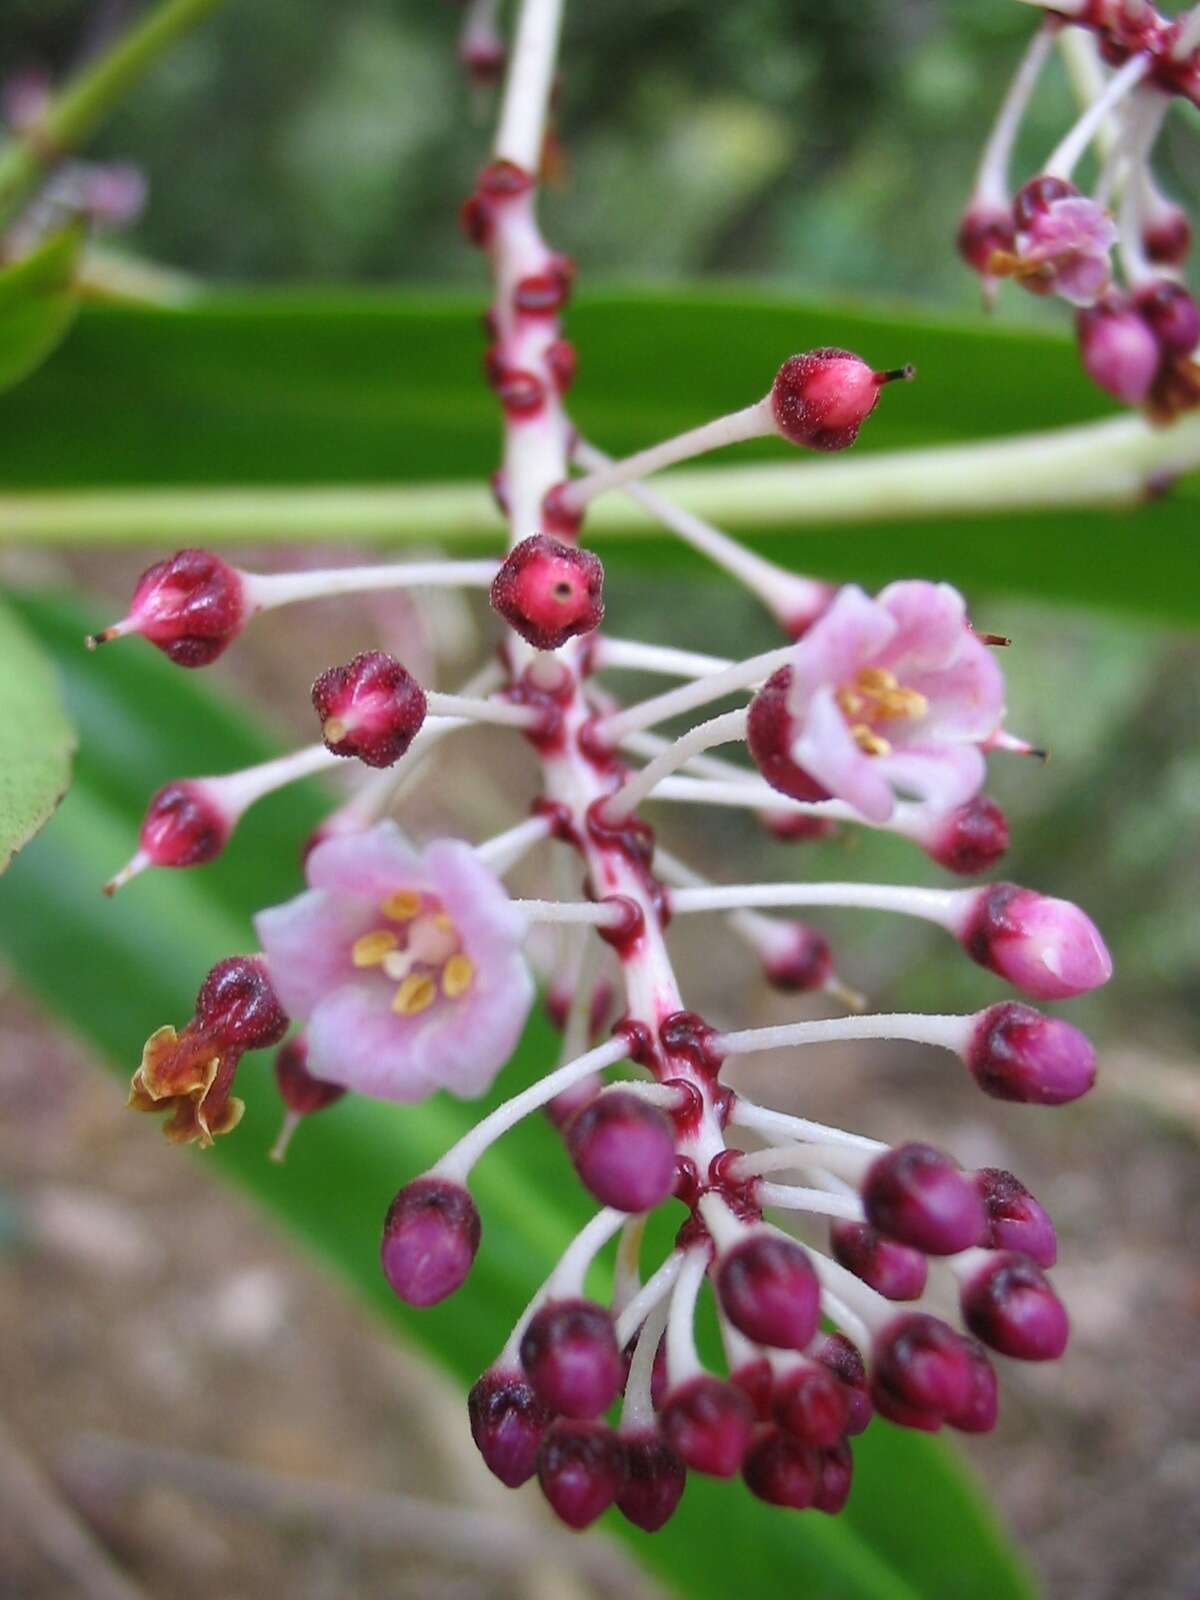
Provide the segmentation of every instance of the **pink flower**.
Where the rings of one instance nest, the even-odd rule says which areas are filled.
[[[1024,286],[1037,294],[1057,294],[1076,306],[1092,305],[1108,288],[1111,280],[1110,252],[1117,238],[1117,228],[1111,215],[1094,201],[1072,191],[1051,198],[1041,193],[1029,199],[1030,184],[1018,199],[1015,211],[1018,223],[1014,274]]]
[[[872,822],[890,818],[898,791],[914,794],[943,813],[971,798],[982,785],[986,765],[979,746],[998,730],[1003,717],[1003,678],[992,656],[971,630],[962,596],[949,585],[914,580],[890,584],[874,601],[856,586],[846,586],[796,648],[792,659],[787,705],[790,718],[790,759],[822,790],[849,803]]]
[[[417,852],[394,823],[386,820],[363,832],[329,839],[315,847],[307,859],[308,892],[256,916],[255,924],[280,1000],[291,1016],[306,1023],[309,1069],[318,1077],[375,1098],[419,1102],[441,1087],[464,1099],[482,1095],[515,1048],[533,999],[533,983],[521,951],[526,925],[499,881],[461,840],[439,839]]]

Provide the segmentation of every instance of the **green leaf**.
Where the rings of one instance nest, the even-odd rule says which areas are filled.
[[[64,337],[78,309],[76,273],[84,239],[83,225],[72,225],[49,236],[32,253],[0,272],[0,392],[12,387],[36,369]],[[60,446],[69,435],[60,424],[55,432]]]
[[[78,642],[95,619],[55,598],[25,599],[23,613],[61,664],[74,710],[88,732],[75,786],[50,830],[18,863],[0,900],[0,950],[21,978],[57,1013],[128,1075],[151,1028],[187,1017],[197,983],[211,961],[248,945],[251,911],[296,891],[300,873],[289,842],[303,838],[320,813],[321,791],[310,784],[277,795],[250,813],[222,860],[198,872],[150,874],[109,903],[95,891],[132,846],[146,794],[180,771],[217,770],[271,754],[267,743],[229,703],[143,647],[86,656]],[[244,1187],[389,1321],[467,1383],[494,1357],[522,1305],[588,1211],[561,1147],[538,1118],[514,1130],[484,1161],[473,1184],[485,1222],[485,1242],[464,1296],[430,1312],[414,1313],[394,1301],[376,1263],[379,1223],[391,1194],[477,1118],[481,1108],[442,1099],[412,1109],[346,1100],[302,1129],[283,1168],[264,1159],[281,1111],[262,1058],[249,1059],[240,1084],[249,1106],[240,1129],[200,1158]],[[1025,1572],[953,1455],[937,1443],[876,1424],[856,1445],[859,1479],[848,1513],[836,1519],[780,1513],[753,1500],[741,1486],[694,1479],[678,1516],[661,1535],[647,1538],[611,1514],[609,1525],[672,1590],[693,1600],[762,1593],[775,1584],[818,1600],[1018,1600],[1032,1593]],[[504,1097],[544,1069],[556,1046],[545,1023],[535,1020],[502,1081]]]
[[[14,855],[45,825],[68,787],[75,736],[61,701],[55,670],[45,653],[7,607],[0,607],[0,682],[5,683],[5,710],[0,722],[0,874],[6,870]]]
[[[52,514],[62,492],[74,489],[418,485],[436,481],[480,486],[498,457],[495,403],[480,382],[479,300],[429,294],[272,294],[216,297],[185,310],[87,309],[57,359],[0,408],[0,495],[37,490]],[[570,331],[581,357],[571,408],[586,436],[620,453],[744,403],[765,390],[782,355],[830,342],[850,346],[882,366],[913,359],[919,381],[886,394],[853,454],[980,439],[1092,421],[1113,409],[1083,376],[1068,338],[980,321],[950,323],[904,308],[867,309],[708,289],[591,293],[570,308]],[[963,586],[1077,601],[1183,621],[1200,618],[1200,563],[1193,558],[1198,480],[1192,475],[1156,502],[1135,510],[1060,510],[772,531],[747,529],[753,542],[797,568],[872,584],[915,573],[948,579]],[[203,543],[213,530],[175,516],[105,523],[91,537]],[[605,542],[604,554],[617,567],[697,564],[667,537]],[[771,441],[729,452],[723,461],[790,460],[801,475],[813,458]],[[314,499],[305,538],[353,537],[357,530]],[[409,536],[428,543],[457,535],[420,501]],[[0,535],[16,526],[28,502],[0,499]],[[68,542],[86,534],[67,511],[50,519]],[[224,511],[240,525],[236,502]]]

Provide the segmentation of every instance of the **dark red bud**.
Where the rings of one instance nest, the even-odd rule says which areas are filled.
[[[839,1333],[826,1333],[820,1335],[811,1348],[812,1356],[840,1379],[846,1389],[848,1411],[845,1433],[850,1436],[858,1435],[866,1429],[874,1413],[874,1407],[869,1390],[866,1368],[861,1352],[846,1336]]]
[[[535,1395],[530,1385],[519,1372],[494,1368],[485,1373],[471,1389],[468,1399],[468,1410],[472,1437],[489,1470],[509,1488],[519,1487],[533,1475],[543,1434],[552,1420],[552,1414]]]
[[[981,1088],[995,1098],[1022,1103],[1049,1105],[1065,1104],[1084,1095],[1094,1084],[1096,1068],[1094,1048],[1084,1034],[1069,1024],[1018,1002],[1007,1002],[990,1007],[980,1014],[966,1055],[967,1065]]]
[[[626,1477],[625,1453],[617,1434],[606,1425],[558,1418],[547,1430],[538,1453],[537,1472],[543,1494],[560,1520],[577,1530],[587,1527],[611,1505],[621,1491]]]
[[[861,1190],[868,1222],[885,1235],[930,1255],[952,1255],[979,1242],[986,1228],[982,1204],[970,1179],[946,1156],[926,1144],[910,1143],[885,1152],[868,1167]]]
[[[1008,823],[999,806],[988,796],[980,794],[938,819],[926,836],[919,841],[926,852],[936,863],[959,875],[974,875],[990,869],[1007,851],[1009,840]]]
[[[304,1034],[297,1034],[280,1048],[275,1057],[275,1076],[280,1095],[286,1107],[300,1117],[312,1115],[333,1104],[346,1093],[344,1086],[321,1079],[313,1075],[307,1068],[308,1045]]]
[[[567,1147],[582,1182],[601,1203],[629,1213],[647,1212],[667,1200],[672,1190],[675,1172],[675,1140],[672,1124],[662,1110],[630,1092],[617,1089],[598,1095],[573,1118],[566,1131]]]
[[[946,1421],[957,1430],[970,1433],[986,1433],[994,1428],[998,1415],[998,1388],[995,1372],[982,1346],[977,1340],[964,1337],[962,1341],[969,1365],[969,1379],[967,1399],[960,1409],[947,1415]]]
[[[616,1342],[612,1317],[602,1306],[583,1300],[566,1300],[547,1303],[532,1318],[520,1342],[520,1362],[539,1398],[554,1411],[575,1419],[592,1419],[606,1410],[620,1390],[623,1376],[622,1358]]]
[[[816,1330],[819,1315],[820,1285],[809,1257],[800,1245],[768,1232],[750,1234],[719,1258],[716,1273],[716,1290],[722,1306],[732,1323],[753,1342],[779,1348],[802,1350],[809,1344]]]
[[[837,1219],[831,1224],[830,1235],[833,1255],[840,1264],[889,1300],[905,1301],[919,1298],[924,1291],[927,1279],[927,1264],[925,1255],[909,1246],[885,1237],[870,1225]]]
[[[1056,1360],[1065,1350],[1069,1335],[1069,1316],[1040,1268],[1030,1258],[1007,1251],[989,1259],[963,1286],[961,1300],[964,1322],[986,1344],[1004,1355],[1025,1360]]]
[[[961,258],[980,275],[987,275],[991,258],[996,251],[1012,252],[1016,243],[1011,209],[1002,206],[974,205],[963,216],[956,236],[956,245]]]
[[[372,768],[390,767],[405,754],[423,724],[428,707],[423,689],[401,663],[382,650],[359,654],[348,664],[330,668],[318,677],[311,688],[312,702],[322,724],[322,736],[327,748],[336,755],[356,758]]]
[[[776,1384],[774,1400],[774,1418],[784,1430],[805,1443],[822,1447],[834,1444],[845,1432],[850,1419],[851,1403],[849,1389],[834,1373],[821,1363],[813,1362],[801,1365],[785,1373]]]
[[[93,637],[88,643],[99,644],[129,632],[139,632],[177,664],[191,668],[205,666],[216,659],[242,630],[248,615],[243,575],[212,552],[187,548],[145,570],[137,582],[126,621]]]
[[[1079,194],[1078,188],[1068,181],[1054,176],[1039,175],[1028,181],[1015,195],[1012,210],[1013,220],[1018,232],[1025,232],[1030,228],[1038,216],[1047,213],[1055,201]]]
[[[794,922],[787,925],[789,940],[764,960],[763,971],[772,986],[784,992],[806,992],[823,987],[833,974],[833,960],[828,942],[817,930],[803,923]]]
[[[626,1480],[616,1499],[617,1508],[626,1519],[646,1532],[657,1532],[674,1514],[686,1484],[686,1467],[676,1452],[655,1432],[620,1435],[625,1454]]]
[[[772,675],[753,698],[749,707],[746,738],[749,751],[765,780],[774,788],[794,799],[807,803],[829,799],[829,792],[793,761],[790,751],[795,732],[795,722],[787,703],[792,674],[791,667],[783,667]]]
[[[840,1440],[821,1451],[821,1466],[819,1483],[812,1504],[814,1509],[832,1515],[841,1511],[847,1502],[852,1484],[853,1470],[853,1458],[850,1446],[845,1440]]]
[[[754,1424],[754,1413],[750,1401],[739,1388],[703,1373],[672,1389],[665,1398],[660,1413],[660,1422],[667,1441],[691,1469],[711,1476],[731,1477],[739,1470],[751,1440]]]
[[[594,553],[538,533],[524,540],[511,551],[495,577],[491,590],[491,606],[529,643],[538,649],[554,650],[573,637],[593,630],[603,618],[603,566]]]
[[[381,1263],[385,1277],[396,1294],[408,1304],[418,1307],[432,1306],[455,1292],[467,1278],[479,1246],[482,1231],[479,1213],[468,1191],[460,1185],[432,1176],[415,1179],[395,1196],[385,1218],[381,1248]]]
[[[986,1168],[975,1171],[974,1180],[985,1210],[986,1232],[981,1242],[987,1248],[1024,1253],[1043,1268],[1053,1267],[1057,1257],[1056,1231],[1049,1215],[1024,1185],[1013,1174],[1000,1169]]]
[[[770,392],[773,413],[779,433],[792,443],[824,451],[840,450],[854,443],[862,423],[876,407],[882,384],[897,378],[909,379],[914,375],[912,367],[876,373],[854,353],[836,348],[824,348],[789,358],[779,369]]]
[[[1145,228],[1142,237],[1143,248],[1148,259],[1158,265],[1179,266],[1186,260],[1191,248],[1192,232],[1187,215],[1180,206],[1169,204],[1163,208]]]
[[[888,1324],[876,1338],[873,1354],[872,1393],[879,1410],[893,1421],[931,1431],[938,1429],[947,1416],[962,1413],[971,1394],[971,1363],[964,1339],[945,1323],[924,1313],[909,1313]]]
[[[279,1042],[290,1024],[270,981],[264,960],[254,957],[232,957],[215,964],[204,980],[196,999],[196,1017],[207,1036],[236,1047],[239,1051],[263,1048]]]
[[[1134,297],[1136,308],[1151,330],[1161,351],[1166,355],[1190,355],[1200,341],[1200,308],[1184,286],[1170,279],[1160,279],[1139,289]]]
[[[798,1440],[780,1428],[770,1427],[761,1431],[745,1458],[742,1471],[745,1483],[754,1495],[770,1504],[801,1510],[813,1505],[821,1483],[822,1457],[819,1450]]]
[[[215,792],[202,781],[179,780],[165,786],[151,799],[139,836],[140,847],[155,865],[166,867],[189,867],[206,863],[216,858],[224,848],[232,832],[233,820],[218,802]]]

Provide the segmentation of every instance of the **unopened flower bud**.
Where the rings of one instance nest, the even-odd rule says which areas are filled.
[[[963,1286],[961,1300],[964,1322],[983,1342],[1004,1355],[1025,1360],[1056,1360],[1064,1351],[1069,1337],[1069,1322],[1065,1308],[1055,1294],[1040,1267],[1026,1256],[1008,1252],[990,1258]]]
[[[346,1092],[343,1085],[332,1083],[314,1076],[307,1068],[307,1042],[303,1034],[298,1034],[281,1047],[275,1058],[275,1076],[280,1095],[287,1109],[299,1116],[310,1116],[337,1102]]]
[[[985,1220],[982,1204],[969,1177],[947,1157],[927,1144],[911,1143],[885,1152],[870,1165],[863,1181],[862,1196],[868,1222],[884,1234],[927,1254],[950,1255],[976,1244],[984,1234]]]
[[[216,858],[228,843],[234,821],[220,801],[215,790],[201,780],[179,780],[162,787],[151,800],[139,834],[140,849],[153,865],[165,867],[189,867],[204,864]]]
[[[810,1348],[811,1355],[837,1377],[845,1387],[848,1409],[845,1430],[846,1436],[855,1436],[864,1432],[874,1414],[874,1406],[870,1395],[865,1362],[859,1349],[843,1334],[833,1332],[821,1334]]]
[[[524,540],[511,551],[492,582],[491,605],[530,645],[542,650],[555,650],[569,639],[597,628],[603,617],[603,566],[594,553],[538,533]]]
[[[648,1431],[620,1435],[625,1457],[626,1476],[624,1484],[616,1498],[617,1508],[626,1519],[646,1532],[656,1532],[669,1520],[676,1510],[686,1484],[686,1468],[684,1462],[657,1432]]]
[[[833,958],[828,942],[822,934],[810,926],[799,922],[790,922],[779,926],[780,937],[771,950],[764,955],[763,971],[772,986],[784,992],[806,992],[824,987],[833,975]]]
[[[772,1414],[775,1383],[774,1371],[769,1360],[764,1356],[746,1361],[730,1372],[730,1380],[748,1397],[758,1421],[770,1421]]]
[[[915,370],[909,366],[886,372],[873,371],[857,354],[837,348],[823,348],[789,358],[779,369],[771,390],[772,411],[780,435],[794,444],[825,451],[841,450],[855,443],[860,427],[876,406],[882,385],[897,379],[911,380]]]
[[[785,842],[817,841],[830,837],[837,832],[837,822],[831,819],[782,808],[777,810],[765,809],[757,813],[758,820],[773,837]]]
[[[1138,312],[1148,325],[1163,355],[1190,355],[1200,341],[1200,308],[1185,287],[1171,279],[1159,279],[1138,289],[1134,299]]]
[[[976,875],[993,867],[1006,852],[1009,842],[1009,832],[1006,818],[998,805],[988,795],[978,794],[969,801],[933,821],[922,833],[918,841],[927,854],[938,864],[959,875]]]
[[[792,759],[791,747],[795,734],[795,719],[788,704],[793,669],[785,666],[769,677],[751,701],[748,711],[746,737],[748,749],[764,779],[774,788],[794,799],[805,802],[823,801],[830,798],[829,792]]]
[[[281,1005],[270,980],[265,961],[260,957],[230,957],[216,964],[207,975],[197,995],[196,1018],[206,1036],[242,1051],[264,1048],[278,1042],[287,1030],[289,1020]]]
[[[973,204],[961,220],[956,239],[957,248],[962,259],[980,275],[987,276],[992,255],[996,250],[1012,252],[1015,244],[1015,233],[1011,210],[1004,205]]]
[[[581,1299],[550,1301],[533,1316],[519,1344],[521,1364],[540,1399],[555,1412],[583,1421],[602,1414],[619,1393],[624,1371],[611,1316],[603,1307]]]
[[[1053,1223],[1045,1210],[1030,1192],[1012,1173],[997,1168],[985,1168],[974,1172],[974,1182],[985,1209],[986,1231],[981,1243],[988,1248],[1023,1253],[1043,1268],[1053,1267],[1057,1258],[1057,1239]]]
[[[514,1370],[494,1368],[484,1374],[471,1389],[468,1399],[468,1412],[472,1437],[488,1469],[509,1488],[517,1488],[534,1474],[541,1440],[552,1419],[552,1414],[538,1398],[523,1375]]]
[[[853,1457],[849,1444],[844,1440],[840,1440],[820,1451],[821,1462],[820,1479],[812,1503],[813,1509],[832,1515],[839,1513],[845,1506],[851,1490],[853,1473]]]
[[[715,1477],[731,1477],[739,1470],[749,1447],[754,1425],[754,1411],[748,1398],[739,1388],[706,1374],[701,1374],[668,1391],[661,1408],[660,1420],[664,1435],[689,1468]]]
[[[1082,308],[1076,313],[1076,331],[1083,368],[1098,386],[1125,405],[1139,405],[1147,398],[1159,368],[1161,356],[1159,343],[1147,320],[1123,298],[1111,294],[1094,305]]]
[[[395,1196],[386,1215],[381,1246],[381,1263],[385,1277],[399,1298],[416,1307],[432,1306],[455,1292],[467,1278],[481,1239],[481,1219],[469,1192],[460,1185],[431,1175],[414,1180]]]
[[[1191,248],[1192,232],[1187,213],[1179,206],[1171,202],[1162,202],[1145,226],[1142,235],[1142,247],[1148,259],[1157,265],[1178,266],[1185,261]]]
[[[209,551],[187,548],[147,569],[138,580],[127,617],[88,640],[91,647],[131,633],[140,633],[177,664],[191,668],[207,665],[217,658],[242,629],[248,615],[243,574]]]
[[[966,1401],[960,1408],[946,1416],[947,1423],[959,1431],[971,1433],[990,1432],[995,1426],[998,1414],[998,1389],[995,1371],[982,1346],[976,1339],[963,1337],[962,1342],[968,1361],[969,1381]]]
[[[1071,903],[1010,884],[993,884],[977,892],[961,930],[962,945],[973,959],[1032,996],[1042,999],[1062,999],[1086,993],[1106,983],[1112,975],[1112,959],[1097,929],[1083,911]]]
[[[596,1096],[573,1118],[566,1130],[567,1147],[582,1182],[601,1203],[629,1213],[649,1212],[669,1197],[675,1177],[675,1140],[671,1122],[662,1110],[632,1093],[618,1089]]]
[[[780,1428],[772,1427],[763,1431],[748,1452],[742,1467],[743,1480],[756,1497],[771,1504],[798,1510],[806,1509],[814,1503],[821,1481],[822,1457],[818,1449],[802,1442]]]
[[[800,1245],[768,1232],[754,1232],[743,1239],[719,1257],[715,1278],[717,1295],[729,1320],[753,1342],[783,1349],[802,1350],[809,1344],[816,1330],[819,1314],[820,1286],[810,1258]]]
[[[848,1387],[821,1362],[804,1362],[785,1373],[776,1384],[773,1408],[775,1419],[786,1432],[805,1443],[822,1447],[834,1444],[845,1433],[850,1414],[851,1404]]]
[[[940,1319],[921,1313],[909,1313],[888,1324],[875,1339],[872,1363],[872,1394],[883,1415],[904,1425],[935,1431],[948,1416],[962,1413],[971,1396],[971,1363],[964,1339]]]
[[[405,754],[425,720],[427,704],[423,689],[401,663],[385,652],[378,650],[359,654],[348,664],[329,668],[316,679],[312,688],[312,703],[321,721],[323,741],[334,755],[357,758],[372,768],[388,768]]]
[[[577,1531],[590,1525],[613,1503],[625,1483],[627,1470],[624,1449],[614,1430],[600,1423],[559,1418],[547,1429],[538,1453],[537,1472],[542,1492],[558,1518]]]
[[[838,1219],[831,1224],[830,1236],[833,1255],[840,1264],[889,1300],[905,1301],[919,1298],[924,1291],[927,1279],[926,1255],[917,1250],[886,1237],[867,1224]]]
[[[981,1088],[996,1099],[1055,1106],[1077,1099],[1093,1086],[1096,1067],[1094,1050],[1087,1037],[1071,1025],[1018,1002],[1004,1002],[980,1012],[966,1056],[967,1065]]]

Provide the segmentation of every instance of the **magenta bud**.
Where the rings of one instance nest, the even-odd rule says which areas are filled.
[[[798,1510],[808,1509],[814,1502],[820,1485],[822,1464],[821,1452],[813,1446],[803,1443],[781,1429],[772,1427],[762,1430],[745,1457],[741,1472],[746,1485],[756,1497],[771,1504]]]
[[[974,875],[990,869],[1006,852],[1009,842],[1009,832],[1006,818],[998,805],[986,795],[980,794],[937,819],[918,841],[929,856],[938,864],[959,875]]]
[[[139,835],[140,848],[154,865],[164,867],[191,867],[209,862],[220,854],[229,840],[234,820],[220,803],[214,789],[202,781],[180,780],[168,784],[158,791],[150,801]]]
[[[949,1415],[962,1413],[971,1394],[971,1366],[964,1339],[943,1321],[923,1313],[908,1313],[888,1324],[876,1337],[873,1352],[872,1394],[880,1411],[892,1420],[933,1432]]]
[[[889,1237],[930,1255],[952,1255],[979,1242],[986,1224],[982,1204],[970,1179],[945,1155],[926,1144],[910,1143],[885,1152],[870,1165],[863,1181],[862,1196],[868,1222]]]
[[[616,1497],[617,1508],[626,1519],[646,1532],[657,1532],[674,1514],[686,1485],[686,1468],[681,1458],[655,1431],[620,1435],[625,1457],[626,1476],[624,1485]]]
[[[979,1013],[966,1056],[967,1065],[981,1088],[995,1098],[1023,1103],[1057,1105],[1076,1100],[1093,1086],[1096,1071],[1095,1054],[1089,1039],[1075,1027],[1018,1002],[1004,1002]]]
[[[829,1368],[820,1362],[802,1363],[783,1374],[775,1388],[773,1410],[775,1419],[784,1430],[805,1443],[822,1447],[834,1444],[845,1433],[850,1417],[851,1403],[849,1389]]]
[[[924,1291],[927,1278],[927,1263],[925,1255],[909,1246],[887,1238],[868,1224],[839,1219],[831,1222],[830,1237],[833,1255],[840,1264],[890,1301],[907,1301],[919,1298]]]
[[[749,1399],[739,1388],[706,1374],[701,1374],[670,1390],[661,1406],[660,1421],[665,1437],[690,1469],[715,1477],[731,1477],[738,1471],[749,1447],[754,1425],[754,1413]]]
[[[1060,999],[1081,995],[1105,984],[1112,975],[1112,960],[1097,928],[1086,914],[1072,903],[1001,882],[979,890],[960,933],[962,944],[971,958],[1037,999]]]
[[[126,620],[98,633],[90,642],[96,645],[130,632],[140,633],[177,664],[191,668],[205,666],[217,658],[241,630],[247,618],[243,576],[214,553],[196,549],[185,549],[147,569],[138,580]]]
[[[667,1199],[672,1191],[675,1174],[675,1138],[671,1122],[662,1110],[630,1092],[617,1089],[595,1096],[568,1124],[565,1134],[568,1149],[582,1182],[601,1203],[632,1214],[649,1211]]]
[[[960,1409],[947,1415],[946,1421],[957,1430],[970,1433],[989,1433],[995,1426],[998,1415],[998,1387],[994,1370],[982,1346],[975,1339],[964,1337],[962,1341],[969,1365],[969,1383],[967,1400]]]
[[[497,573],[491,588],[491,605],[530,645],[543,650],[555,650],[569,639],[597,628],[603,617],[603,566],[594,553],[538,533],[524,540],[511,551]]]
[[[290,1025],[269,978],[265,961],[260,957],[230,957],[216,964],[205,977],[196,999],[196,1017],[206,1036],[236,1047],[240,1051],[263,1048],[279,1042]]]
[[[1047,1212],[1014,1175],[1001,1169],[986,1168],[975,1171],[974,1180],[985,1210],[986,1231],[981,1243],[987,1248],[1024,1253],[1043,1268],[1053,1267],[1057,1257],[1057,1241],[1054,1226]]]
[[[758,1231],[742,1239],[719,1258],[715,1276],[716,1291],[722,1307],[732,1323],[752,1341],[777,1348],[800,1350],[808,1345],[817,1329],[821,1286],[808,1255],[800,1245],[774,1234]]]
[[[830,798],[829,792],[793,761],[790,751],[796,724],[787,704],[792,675],[791,667],[783,667],[771,676],[754,697],[749,706],[746,737],[749,751],[765,780],[774,788],[794,799],[805,802],[821,801]]]
[[[1200,308],[1184,286],[1170,279],[1159,279],[1139,289],[1134,297],[1136,308],[1151,330],[1163,355],[1190,355],[1200,341]]]
[[[576,1419],[590,1420],[604,1412],[620,1392],[624,1370],[611,1315],[602,1306],[580,1299],[548,1302],[533,1316],[520,1342],[520,1362],[539,1398],[555,1412]]]
[[[980,275],[988,276],[990,260],[996,251],[1011,252],[1015,246],[1015,233],[1011,211],[1007,206],[975,204],[965,213],[957,231],[956,246],[962,259]]]
[[[559,1519],[577,1531],[589,1526],[612,1504],[624,1485],[626,1474],[625,1451],[616,1433],[604,1424],[558,1418],[545,1432],[537,1458],[537,1473],[543,1494]]]
[[[774,1371],[769,1360],[764,1356],[745,1362],[730,1373],[730,1381],[740,1389],[750,1401],[758,1421],[769,1421],[772,1417],[775,1383]]]
[[[372,768],[388,768],[405,754],[426,718],[427,704],[424,690],[400,662],[382,650],[360,653],[349,664],[329,668],[314,681],[311,693],[313,705],[321,721],[324,744],[335,755],[357,758]]]
[[[1158,265],[1181,265],[1186,259],[1191,248],[1192,232],[1186,212],[1179,206],[1169,202],[1160,207],[1143,231],[1142,240],[1143,248],[1148,259]]]
[[[867,1427],[874,1413],[874,1406],[870,1395],[865,1364],[860,1350],[843,1333],[822,1333],[811,1348],[812,1356],[838,1377],[845,1387],[848,1409],[845,1433],[850,1436],[861,1434]]]
[[[1016,1253],[1004,1252],[988,1260],[964,1285],[960,1294],[964,1322],[983,1342],[1004,1355],[1025,1360],[1052,1360],[1061,1356],[1069,1339],[1068,1314],[1035,1261]]]
[[[764,974],[772,986],[784,992],[806,992],[823,987],[833,975],[833,959],[828,942],[818,931],[801,922],[790,922],[779,929],[783,936],[763,961]]]
[[[780,368],[774,380],[770,395],[775,424],[781,436],[794,444],[825,451],[841,450],[853,444],[862,424],[875,408],[883,384],[897,378],[911,379],[914,370],[909,367],[889,372],[875,372],[853,352],[835,348],[824,348],[788,358]]]
[[[275,1057],[275,1076],[280,1095],[286,1107],[298,1116],[310,1116],[338,1101],[346,1092],[344,1086],[321,1079],[313,1075],[307,1068],[308,1044],[304,1034],[297,1034],[280,1048]]]
[[[564,1130],[571,1120],[598,1095],[603,1087],[603,1081],[598,1074],[592,1074],[572,1085],[548,1102],[544,1108],[547,1118],[558,1130]]]
[[[1122,298],[1114,295],[1076,313],[1076,330],[1082,365],[1092,381],[1123,404],[1139,405],[1146,399],[1157,375],[1161,359],[1159,343],[1146,319]]]
[[[519,1487],[533,1475],[542,1438],[552,1419],[552,1414],[537,1397],[523,1375],[516,1371],[494,1368],[482,1375],[471,1390],[468,1399],[468,1410],[472,1437],[488,1469],[509,1488]]]
[[[820,1479],[812,1504],[814,1509],[832,1515],[839,1513],[844,1507],[849,1497],[853,1475],[853,1456],[849,1445],[843,1438],[820,1452],[821,1460]]]
[[[381,1248],[381,1265],[392,1290],[406,1303],[421,1308],[435,1305],[456,1291],[466,1279],[480,1244],[481,1228],[479,1213],[467,1189],[456,1183],[430,1175],[413,1180],[394,1197],[385,1218]]]

